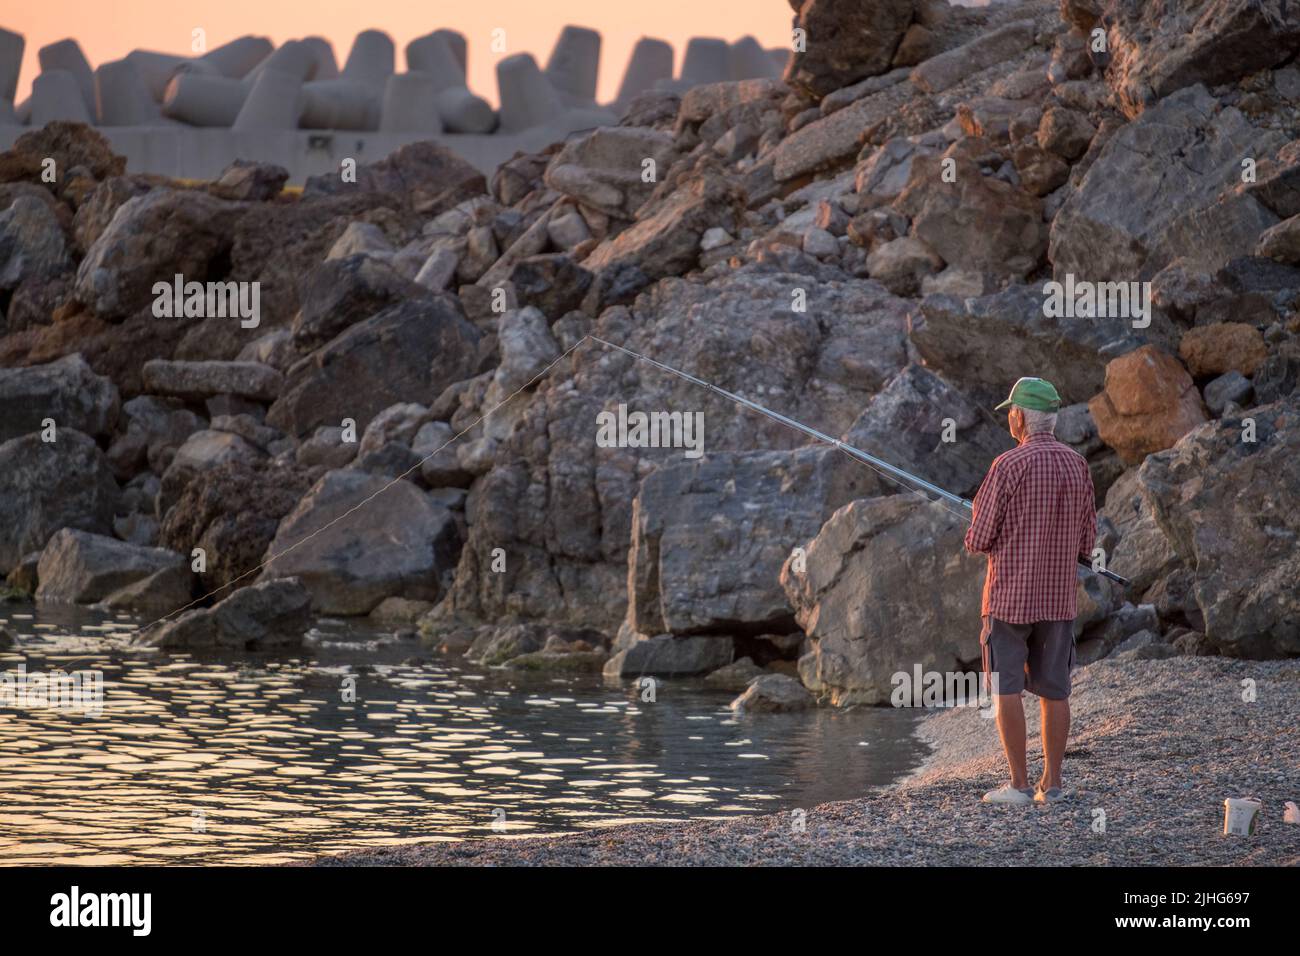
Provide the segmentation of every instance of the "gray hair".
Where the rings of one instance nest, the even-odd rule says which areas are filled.
[[[1057,419],[1057,412],[1040,411],[1026,408],[1021,408],[1025,421],[1026,430],[1028,434],[1053,433]]]

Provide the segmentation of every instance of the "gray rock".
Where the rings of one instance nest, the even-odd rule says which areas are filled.
[[[1112,0],[1094,2],[1096,13],[1105,18],[1109,47],[1108,82],[1129,115],[1136,115],[1155,101],[1192,84],[1214,85],[1232,82],[1291,59],[1300,47],[1300,15],[1284,0],[1203,0],[1197,3],[1163,6]]]
[[[110,532],[119,493],[109,462],[91,438],[73,429],[62,429],[55,443],[44,443],[36,433],[0,443],[0,573],[8,573],[27,553],[42,550],[52,535],[64,527],[105,534]]]
[[[209,274],[210,266],[218,257],[230,251],[237,218],[243,211],[240,204],[224,201],[195,190],[157,188],[123,203],[116,211],[107,227],[93,242],[77,269],[76,298],[101,318],[112,320],[130,315],[149,305],[156,298],[152,288],[158,281],[170,282],[175,274],[183,275],[187,281],[196,281]]]
[[[780,576],[800,625],[813,643],[813,650],[799,660],[799,673],[805,687],[817,694],[827,694],[834,706],[883,703],[891,699],[893,673],[910,672],[917,663],[925,670],[949,671],[959,662],[979,659],[978,633],[984,560],[964,553],[963,542],[967,521],[936,503],[921,503],[908,495],[853,501],[835,513],[806,548],[806,568],[802,573],[789,561]]]
[[[297,577],[311,594],[316,611],[328,614],[366,614],[388,596],[434,601],[441,596],[440,576],[454,566],[460,538],[451,511],[438,505],[410,482],[389,483],[387,479],[351,470],[338,470],[325,474],[289,514],[284,517],[266,555],[269,562],[262,579]],[[358,506],[365,511],[341,517]],[[380,494],[373,504],[362,503]]]
[[[295,344],[304,351],[320,347],[355,324],[367,320],[404,299],[421,297],[424,287],[403,277],[385,262],[362,254],[328,259],[315,267],[302,283],[300,312],[294,320],[292,331]]]
[[[119,412],[119,393],[110,380],[94,373],[79,354],[73,354],[47,364],[16,368],[0,368],[0,442],[28,433],[41,431],[46,418],[53,418],[57,429],[70,428],[95,436],[108,434],[116,423]]]
[[[852,445],[956,493],[968,495],[977,490],[992,459],[1015,446],[1005,426],[984,409],[925,367],[912,364],[895,376],[872,400],[842,439]],[[898,491],[898,483],[883,479],[876,494],[886,494]]]
[[[147,468],[158,474],[165,472],[178,448],[193,434],[205,428],[207,423],[176,400],[161,399],[151,396],[138,396],[123,404],[121,418],[125,425],[109,448],[108,456],[118,480],[127,480]]]
[[[1012,22],[993,31],[980,34],[968,43],[947,51],[922,62],[913,69],[910,80],[917,89],[925,93],[938,93],[948,89],[972,74],[1009,59],[1029,48],[1034,42],[1036,27],[1032,19]]]
[[[963,300],[947,295],[928,296],[912,321],[911,340],[928,366],[961,385],[988,408],[1002,400],[1015,380],[1028,373],[1051,380],[1066,403],[1086,402],[1104,387],[1106,366],[1110,355],[1130,350],[1140,343],[1126,319],[1050,318],[1044,315],[1044,295],[1040,289],[1015,285],[1002,293]]]
[[[167,650],[195,650],[228,649],[251,651],[298,646],[312,622],[311,597],[306,587],[294,579],[281,579],[261,582],[241,588],[212,607],[192,610],[142,633],[136,639],[138,643]]]
[[[735,692],[743,692],[755,678],[768,673],[758,666],[748,657],[743,657],[712,672],[704,678],[704,683],[708,686]]]
[[[948,264],[1001,277],[1023,277],[1036,269],[1047,251],[1048,230],[1043,221],[1042,200],[993,176],[985,176],[975,162],[954,148],[942,157],[935,155],[917,156],[912,163],[908,184],[896,203],[896,208],[913,219],[912,231]],[[955,164],[956,183],[943,182],[943,163],[950,158]]]
[[[703,412],[707,454],[763,449],[788,450],[806,443],[800,434],[623,354],[588,342],[509,407],[510,427],[490,449],[471,433],[457,443],[463,470],[481,474],[465,507],[470,532],[453,588],[438,613],[475,621],[499,620],[506,614],[615,630],[624,617],[632,507],[642,477],[659,464],[680,461],[681,450],[595,446],[597,415],[625,403],[629,411]],[[606,309],[595,333],[838,435],[848,429],[872,395],[906,363],[906,304],[874,283],[782,273],[749,264],[710,282],[667,279],[639,297],[634,307]],[[465,429],[481,412],[477,399],[450,417],[453,430]],[[508,555],[504,574],[490,571],[497,547]],[[791,309],[799,288],[807,297],[807,311]],[[474,447],[484,454],[471,463],[463,452]]]
[[[1119,129],[1101,148],[1082,180],[1056,215],[1051,228],[1050,257],[1058,280],[1071,272],[1076,278],[1097,281],[1135,281],[1150,278],[1180,256],[1190,268],[1212,272],[1228,259],[1253,252],[1260,233],[1278,221],[1276,216],[1250,194],[1239,190],[1242,156],[1269,157],[1284,143],[1278,133],[1257,130],[1237,109],[1223,107],[1200,85],[1176,93],[1147,110],[1141,117]],[[1171,156],[1185,157],[1178,176],[1165,176]]]
[[[800,682],[784,674],[766,674],[753,680],[742,694],[731,703],[730,708],[737,713],[769,713],[801,711],[815,706],[815,701]]]
[[[731,662],[734,651],[732,638],[722,636],[705,636],[681,637],[668,634],[663,634],[638,641],[611,657],[602,669],[605,677],[630,678],[645,676],[675,677],[699,675],[712,671]]]
[[[264,403],[273,401],[284,388],[284,376],[269,366],[253,362],[225,361],[173,361],[156,359],[145,363],[142,370],[145,388],[152,393],[190,400],[200,400],[220,395],[230,395]]]
[[[455,300],[445,296],[430,296],[392,306],[371,318],[355,324],[289,370],[284,391],[268,411],[267,423],[293,435],[304,436],[323,425],[341,425],[344,418],[353,418],[362,430],[374,415],[397,402],[418,399],[430,401],[449,385],[476,372],[479,332],[467,322]]]
[[[630,291],[634,292],[655,279],[688,271],[698,262],[700,239],[707,229],[719,226],[735,234],[738,230],[736,213],[740,198],[736,185],[720,176],[706,174],[688,180],[658,203],[648,203],[635,223],[619,234],[602,242],[583,261],[584,269],[602,276],[602,288],[607,289],[625,274],[634,273],[638,278]],[[609,296],[609,301],[620,301],[630,297],[626,294]]]
[[[452,441],[455,433],[446,422],[431,421],[423,424],[412,440],[411,449],[421,461],[420,472],[425,482],[432,488],[464,488],[469,486],[472,477],[459,465],[456,446]]]
[[[299,445],[294,458],[300,466],[309,467],[323,466],[328,469],[343,468],[357,456],[358,442],[343,442],[344,429],[338,426],[320,426],[313,434]]]
[[[1300,490],[1300,398],[1295,397],[1251,410],[1257,440],[1243,441],[1242,422],[1228,419],[1208,423],[1190,432],[1172,448],[1148,457],[1138,474],[1141,492],[1183,564],[1194,570],[1194,597],[1204,617],[1206,637],[1223,655],[1258,659],[1300,655],[1300,592],[1293,583],[1300,578],[1300,550],[1294,546],[1300,535],[1300,513],[1292,506]]]
[[[1242,407],[1246,406],[1253,394],[1254,389],[1252,382],[1236,370],[1218,376],[1205,385],[1203,392],[1206,405],[1215,417],[1221,416],[1230,402]]]
[[[779,570],[793,548],[815,535],[835,507],[877,488],[876,476],[837,451],[823,446],[788,452],[713,454],[701,460],[663,464],[645,479],[633,507],[632,541],[628,575],[629,621],[637,632],[687,634],[703,631],[770,629],[791,625],[792,610],[779,581]]]
[[[13,290],[28,279],[46,279],[62,272],[71,264],[63,229],[49,204],[33,196],[18,195],[6,209],[0,211],[0,290]]]
[[[186,604],[191,598],[192,575],[183,555],[161,548],[141,547],[101,535],[65,528],[55,534],[42,552],[38,568],[39,586],[36,592],[37,600],[83,604],[103,603],[111,607],[168,613]]]
[[[645,127],[600,127],[585,136],[572,137],[552,159],[545,172],[545,185],[589,207],[622,219],[632,219],[677,155],[673,137],[668,133]],[[652,160],[658,173],[655,180],[647,182],[642,179],[645,160]]]

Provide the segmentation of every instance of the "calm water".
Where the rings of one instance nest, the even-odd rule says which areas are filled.
[[[697,681],[659,681],[656,702],[641,701],[639,689],[598,677],[521,676],[446,659],[381,631],[323,620],[302,651],[280,656],[166,656],[127,647],[132,621],[78,610],[0,604],[0,620],[19,636],[18,646],[0,654],[0,672],[102,671],[102,713],[34,706],[0,706],[0,864],[273,863],[377,844],[554,833],[639,820],[677,820],[767,812],[855,796],[892,780],[919,760],[922,748],[911,738],[912,714],[888,708],[735,718],[726,707],[734,695],[705,688]],[[356,702],[342,699],[348,677],[355,680]]]

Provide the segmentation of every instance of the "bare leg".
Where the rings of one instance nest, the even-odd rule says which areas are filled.
[[[1040,698],[1040,706],[1042,742],[1044,757],[1043,775],[1038,786],[1043,790],[1061,786],[1061,768],[1069,734],[1070,720],[1070,710],[1068,698],[1059,700]]]
[[[996,707],[996,721],[1010,770],[1012,786],[1018,789],[1024,789],[1028,786],[1027,781],[1026,748],[1026,726],[1023,705],[1020,693],[1005,695],[995,695]]]

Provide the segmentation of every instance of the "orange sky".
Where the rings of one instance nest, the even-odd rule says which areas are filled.
[[[41,46],[71,36],[78,41],[93,67],[139,48],[188,54],[193,29],[204,28],[209,49],[243,34],[267,35],[274,43],[315,33],[330,39],[341,67],[356,32],[370,27],[386,31],[397,45],[399,70],[405,68],[402,51],[407,41],[443,26],[462,31],[469,40],[470,87],[494,103],[496,99],[495,63],[504,55],[530,51],[543,67],[561,27],[570,23],[597,29],[603,36],[599,92],[601,101],[613,99],[633,44],[643,35],[660,37],[677,47],[679,64],[685,41],[693,36],[718,36],[732,41],[750,33],[766,47],[788,45],[793,13],[787,0],[471,0],[455,4],[423,0],[119,0],[11,0],[0,15],[0,26],[25,35],[26,43],[18,100],[28,95],[32,78],[38,73],[37,52]],[[507,52],[494,54],[489,46],[493,28],[506,29]]]

